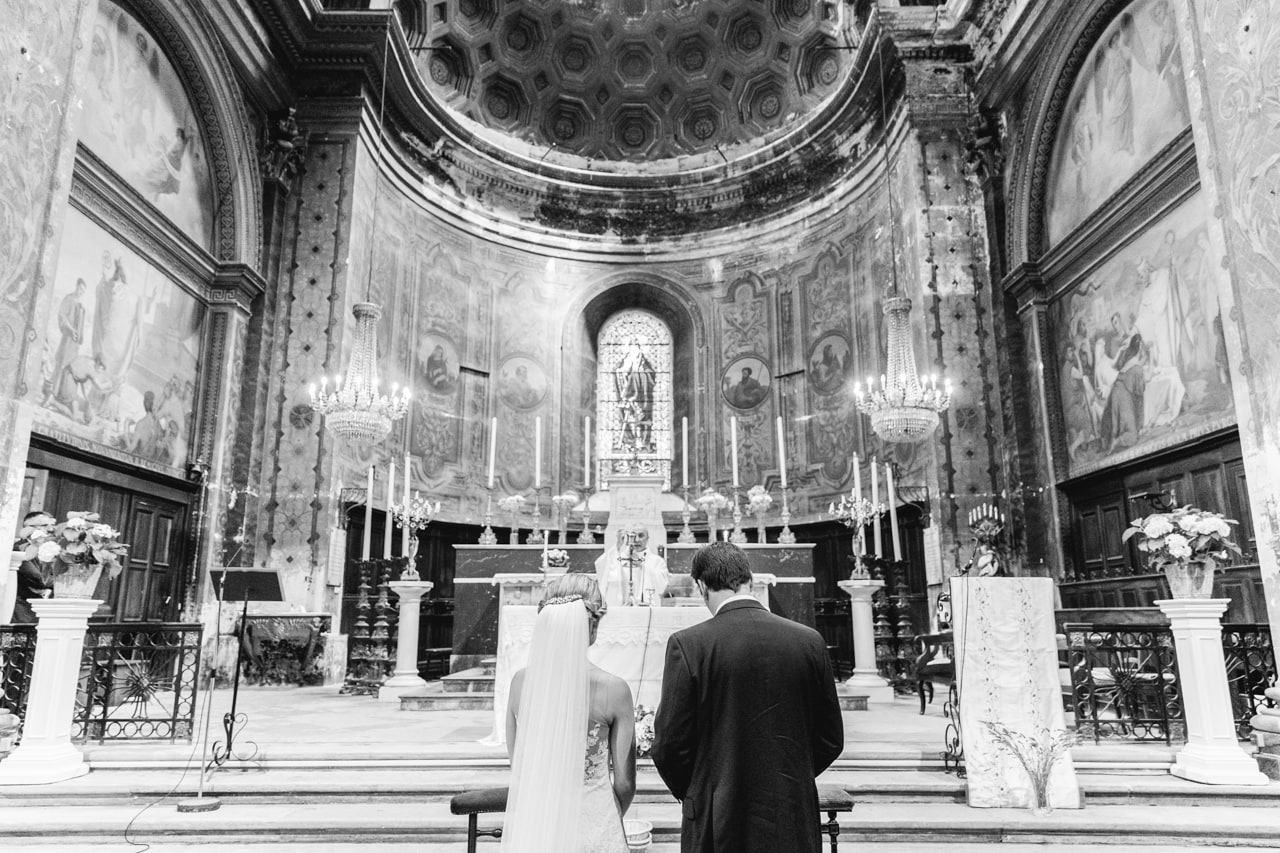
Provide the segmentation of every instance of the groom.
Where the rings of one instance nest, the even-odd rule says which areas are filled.
[[[681,853],[813,853],[820,849],[818,798],[814,779],[838,757],[843,747],[843,722],[824,641],[816,631],[770,613],[750,593],[752,577],[745,552],[728,542],[715,542],[700,550],[693,559],[692,577],[714,618],[673,634],[668,643],[660,704],[656,716],[652,758],[662,778],[682,805]]]

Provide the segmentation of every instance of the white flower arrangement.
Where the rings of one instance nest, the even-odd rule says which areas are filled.
[[[1218,513],[1185,506],[1168,512],[1156,513],[1136,520],[1124,531],[1123,542],[1138,535],[1138,549],[1148,555],[1148,565],[1154,569],[1160,569],[1169,564],[1183,565],[1196,563],[1206,568],[1216,568],[1217,564],[1228,560],[1230,554],[1241,555],[1241,549],[1228,538],[1231,534],[1231,525],[1237,523]]]
[[[635,735],[637,755],[642,757],[650,755],[654,739],[654,724],[655,712],[638,703],[635,708]]]
[[[695,501],[700,510],[709,514],[713,512],[717,513],[728,508],[729,504],[729,500],[723,495],[711,488],[707,488],[703,492]]]
[[[747,510],[750,514],[757,515],[762,515],[768,512],[773,503],[773,499],[763,485],[754,485],[747,491]]]
[[[520,495],[509,495],[498,500],[497,504],[500,511],[510,515],[515,515],[520,513],[526,501],[524,497]]]
[[[569,564],[569,556],[568,552],[562,549],[550,549],[544,552],[543,563],[543,568],[567,568]]]
[[[51,516],[35,519],[20,529],[17,549],[23,552],[25,559],[34,560],[44,565],[49,576],[61,574],[71,568],[91,564],[101,564],[112,580],[122,572],[122,560],[127,554],[128,547],[118,541],[119,531],[99,521],[98,513],[68,511],[66,522],[56,523]]]

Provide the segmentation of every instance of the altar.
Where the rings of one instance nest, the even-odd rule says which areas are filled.
[[[675,632],[709,619],[711,614],[704,606],[691,607],[623,607],[610,609],[600,621],[596,642],[588,649],[588,658],[598,667],[627,681],[635,702],[655,709],[660,697],[666,646],[669,639]],[[516,672],[527,665],[537,611],[536,605],[507,605],[502,608],[499,625],[494,687],[494,731],[487,743],[505,744],[505,726],[510,682]]]

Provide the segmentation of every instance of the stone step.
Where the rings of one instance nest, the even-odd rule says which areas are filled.
[[[451,693],[482,692],[493,693],[495,678],[493,671],[486,672],[484,667],[478,667],[443,676],[440,680],[444,692]]]
[[[224,801],[216,812],[180,813],[171,797],[141,811],[135,804],[75,806],[0,802],[0,850],[42,839],[62,842],[118,844],[127,826],[130,839],[148,843],[279,843],[456,844],[464,839],[466,819],[449,814],[447,802],[401,803],[366,802],[259,805]],[[1150,806],[1142,808],[1101,805],[1038,816],[1021,809],[973,809],[961,804],[881,804],[840,815],[842,849],[861,850],[868,843],[915,843],[934,849],[938,844],[981,843],[1085,844],[1136,848],[1156,844],[1253,846],[1257,848],[1280,848],[1280,810],[1221,807]],[[628,816],[651,821],[657,844],[673,844],[680,834],[680,807],[673,803],[636,803]],[[481,825],[495,825],[501,818],[488,816]]]
[[[400,696],[400,710],[405,711],[455,711],[492,710],[494,706],[494,695],[492,691],[467,691],[463,692],[413,693]]]
[[[206,778],[205,791],[226,801],[264,805],[365,802],[418,804],[447,801],[458,792],[508,785],[510,774],[505,762],[460,762],[444,767],[356,768],[265,767],[260,769],[221,769]],[[53,785],[0,786],[0,807],[28,803],[41,806],[64,805],[70,807],[132,803],[140,806],[170,796],[194,793],[197,785],[196,768],[143,769],[131,768],[95,769],[88,775]],[[1085,774],[1078,778],[1088,805],[1171,806],[1224,805],[1273,808],[1280,806],[1280,786],[1206,786],[1168,776],[1136,776]],[[838,765],[824,773],[819,781],[847,789],[858,803],[870,805],[915,803],[928,806],[966,802],[966,781],[941,771],[852,769]],[[673,799],[650,761],[642,758],[637,771],[637,803],[673,803]]]

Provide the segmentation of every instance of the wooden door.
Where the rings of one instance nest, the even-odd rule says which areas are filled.
[[[182,531],[185,511],[181,505],[149,498],[133,497],[126,540],[131,546],[123,572],[115,585],[113,602],[116,618],[122,621],[172,621],[176,618],[180,600],[179,594]]]

